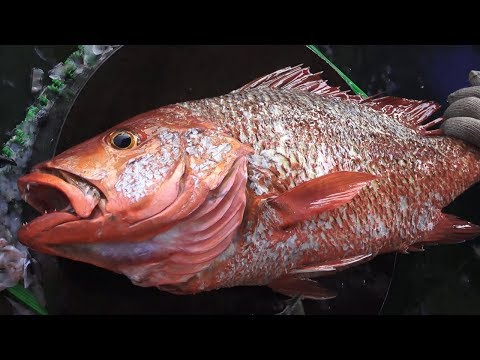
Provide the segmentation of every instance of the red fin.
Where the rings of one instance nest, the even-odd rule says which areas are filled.
[[[392,116],[406,126],[420,131],[421,135],[440,135],[444,133],[439,129],[427,131],[426,127],[435,125],[435,119],[430,125],[426,124],[422,125],[427,119],[441,107],[438,103],[430,101],[413,100],[397,97],[388,96],[379,98],[377,95],[364,99],[357,95],[352,95],[347,91],[341,91],[339,87],[332,87],[327,84],[327,80],[321,79],[321,73],[311,73],[308,67],[302,67],[302,64],[297,66],[284,68],[254,80],[237,90],[233,91],[233,93],[250,89],[259,88],[265,88],[288,89],[338,97],[351,101],[355,101],[379,111]]]
[[[336,297],[336,292],[332,290],[323,287],[317,282],[313,280],[304,278],[299,278],[290,276],[286,276],[279,279],[277,279],[268,285],[274,291],[290,297],[296,297],[298,296],[302,298],[317,300],[327,300]]]
[[[348,91],[341,91],[339,87],[332,87],[327,85],[327,81],[321,78],[321,73],[312,74],[308,67],[304,68],[300,65],[293,67],[287,67],[259,78],[245,85],[241,88],[232,92],[237,92],[255,88],[269,88],[286,89],[310,92],[311,93],[328,95],[341,97],[353,101],[360,101],[363,99],[360,96],[348,94]]]
[[[435,128],[437,124],[438,125],[440,125],[446,120],[442,117],[432,120],[430,120],[426,123],[418,127],[420,134],[427,136],[445,135],[443,129],[439,127]]]
[[[428,233],[427,238],[418,244],[414,244],[414,246],[418,247],[420,243],[421,245],[457,243],[472,239],[480,235],[480,226],[458,218],[452,215],[446,214],[441,214],[441,219],[433,229]]]
[[[315,215],[338,207],[348,202],[359,193],[361,189],[376,177],[370,174],[358,172],[341,171],[341,172],[332,173],[306,182],[272,199],[267,200],[269,205],[276,210],[282,226],[286,227],[301,221],[307,220]]]
[[[359,255],[343,259],[325,262],[318,264],[314,265],[310,265],[299,269],[296,269],[290,272],[292,274],[304,275],[309,274],[309,277],[318,276],[322,275],[321,273],[325,272],[329,273],[342,270],[352,266],[357,265],[366,261],[372,257],[372,254],[367,254],[365,255]]]
[[[376,110],[392,116],[406,126],[417,130],[422,124],[426,120],[442,106],[432,101],[427,102],[418,100],[412,100],[403,98],[387,96],[388,97],[376,98],[369,98],[362,101],[363,105],[370,107]]]
[[[425,251],[423,245],[419,244],[414,244],[410,246],[409,246],[405,252],[405,253],[412,252],[421,252]]]

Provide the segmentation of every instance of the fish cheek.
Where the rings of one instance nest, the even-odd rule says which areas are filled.
[[[236,160],[241,157],[253,152],[252,148],[231,137],[213,130],[197,129],[196,128],[187,130],[184,135],[187,145],[186,151],[188,155],[188,168],[187,172],[193,175],[207,186],[211,190],[215,189],[221,182],[230,170]]]
[[[181,186],[180,182],[185,170],[185,163],[182,156],[170,169],[164,167],[159,170],[150,166],[151,165],[137,168],[128,168],[119,176],[114,188],[115,194],[107,204],[106,210],[111,213],[122,214],[125,220],[132,223],[151,217],[159,213],[172,204],[179,194]]]

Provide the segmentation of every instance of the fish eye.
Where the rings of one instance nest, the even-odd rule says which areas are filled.
[[[137,138],[132,132],[128,131],[114,131],[110,136],[110,143],[114,148],[119,149],[130,149],[137,145]]]

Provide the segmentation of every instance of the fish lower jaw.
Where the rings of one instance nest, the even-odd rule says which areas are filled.
[[[77,214],[70,204],[67,208],[60,210],[55,209],[51,211],[44,210],[43,214],[37,217],[32,220],[28,221],[22,223],[22,227],[25,227],[34,224],[38,222],[48,222],[49,224],[51,221],[53,226],[47,229],[42,230],[44,231],[49,230],[55,226],[61,225],[67,222],[74,221],[78,221],[82,220],[85,221],[89,221],[94,220],[104,215],[104,211],[103,211],[97,206],[88,217],[82,217]],[[61,221],[57,223],[53,219],[68,219],[68,221]]]

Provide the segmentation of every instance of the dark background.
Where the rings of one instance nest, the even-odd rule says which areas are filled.
[[[324,69],[327,78],[336,83],[341,81],[317,58],[302,47],[251,47],[242,51],[237,47],[181,47],[165,49],[129,46],[122,49],[93,76],[76,101],[66,122],[58,146],[60,151],[130,116],[154,107],[178,101],[218,95],[231,90],[260,75],[275,70],[275,66],[295,65],[302,62],[318,70]],[[339,290],[339,298],[326,302],[305,301],[306,313],[462,314],[480,313],[480,263],[475,247],[479,240],[468,243],[433,247],[424,252],[398,256],[392,255],[381,256],[369,264],[348,271],[326,282]],[[45,288],[50,313],[271,313],[280,310],[283,298],[264,288],[225,289],[217,292],[188,297],[179,297],[133,286],[123,277],[82,264],[62,260],[47,272]],[[466,85],[470,69],[480,69],[480,49],[474,46],[357,46],[330,45],[319,48],[358,85],[371,96],[379,92],[409,98],[435,100],[443,105],[449,93]],[[0,128],[2,135],[20,121],[33,98],[30,92],[30,73],[33,66],[48,70],[75,50],[75,46],[0,46]],[[448,211],[480,224],[478,205],[480,198],[478,187],[474,187],[451,206]]]

